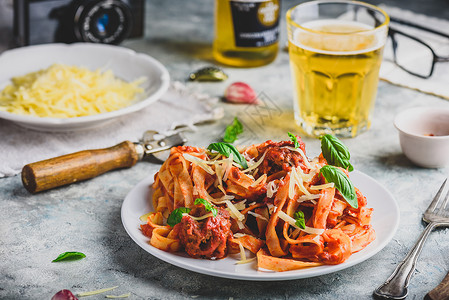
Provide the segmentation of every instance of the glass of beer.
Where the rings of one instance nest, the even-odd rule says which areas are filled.
[[[353,1],[330,1],[325,0],[307,2],[298,5],[287,11],[287,23],[290,61],[294,90],[294,101],[295,119],[298,124],[307,135],[315,137],[328,133],[343,137],[354,137],[370,127],[372,113],[377,91],[379,69],[382,59],[383,48],[387,38],[389,17],[382,9],[369,4]]]

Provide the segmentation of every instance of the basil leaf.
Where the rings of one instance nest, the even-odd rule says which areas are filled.
[[[231,143],[235,142],[236,139],[239,134],[243,133],[243,126],[239,120],[235,117],[232,123],[226,127],[225,133],[223,139],[224,142]]]
[[[79,252],[65,252],[61,254],[51,262],[69,261],[79,260],[84,258],[87,256],[83,253]]]
[[[246,160],[233,145],[226,143],[221,142],[217,143],[213,143],[209,145],[207,149],[216,151],[223,155],[227,157],[229,157],[232,152],[233,155],[233,161],[241,165],[244,169],[248,168],[247,162]]]
[[[214,217],[218,216],[217,215],[217,210],[211,203],[206,200],[202,198],[196,198],[194,204],[197,205],[201,204],[205,206],[206,211],[211,212],[212,212]]]
[[[295,211],[294,217],[296,221],[295,223],[299,228],[304,229],[305,229],[305,222],[304,213],[301,211],[297,211],[296,213]]]
[[[335,188],[341,193],[344,198],[348,203],[350,205],[354,208],[358,209],[358,202],[357,197],[354,186],[350,180],[343,171],[334,166],[326,165],[321,168],[320,172],[325,178],[327,182],[332,182],[335,184]]]
[[[294,141],[294,146],[295,148],[299,148],[300,146],[299,141],[298,143],[297,137],[293,134],[289,132],[287,133],[290,138],[293,143]]]
[[[182,217],[183,213],[189,213],[191,209],[184,207],[180,207],[176,209],[172,211],[172,212],[167,219],[167,224],[173,227],[177,224],[181,222]]]
[[[322,153],[328,164],[332,165],[346,169],[350,172],[354,170],[354,169],[350,162],[349,163],[350,155],[349,150],[338,138],[330,134],[326,134],[320,137],[321,143],[321,147]]]

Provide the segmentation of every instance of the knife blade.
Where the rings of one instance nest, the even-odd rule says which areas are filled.
[[[149,158],[156,153],[168,150],[172,147],[182,145],[188,141],[180,131],[168,136],[159,136],[158,138],[148,139],[135,143],[129,141],[125,141],[109,148],[89,150],[85,150],[49,159],[28,164],[22,168],[21,176],[23,185],[30,193],[35,193],[70,184],[75,182],[87,180],[112,170],[122,168],[128,168],[133,166],[139,161]]]

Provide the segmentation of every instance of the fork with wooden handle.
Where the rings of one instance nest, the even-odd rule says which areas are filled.
[[[443,183],[433,200],[423,215],[423,220],[428,224],[418,240],[414,246],[404,259],[396,268],[390,277],[378,288],[374,292],[375,296],[385,299],[405,299],[408,293],[408,285],[411,277],[414,272],[416,263],[426,240],[432,230],[437,227],[449,227],[449,207],[448,203],[449,199],[449,190],[443,197],[442,195],[447,179]]]

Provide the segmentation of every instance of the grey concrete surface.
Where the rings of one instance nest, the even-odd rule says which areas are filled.
[[[401,213],[400,226],[392,241],[379,253],[358,265],[335,273],[312,278],[277,282],[252,282],[218,278],[196,273],[173,266],[150,255],[131,240],[121,224],[120,211],[123,198],[140,180],[155,173],[159,165],[142,162],[132,168],[111,172],[94,179],[31,196],[22,186],[19,176],[0,179],[0,299],[50,299],[53,294],[64,288],[77,292],[119,285],[113,294],[131,293],[131,299],[372,299],[372,291],[385,280],[414,243],[424,227],[420,216],[448,173],[448,169],[424,169],[415,166],[401,154],[397,133],[392,123],[396,114],[407,107],[423,105],[449,106],[446,100],[380,82],[372,129],[356,138],[344,140],[350,150],[355,168],[370,175],[388,189],[397,200]],[[212,63],[211,46],[213,35],[213,4],[212,0],[190,1],[147,0],[145,39],[128,40],[122,45],[150,55],[162,62],[168,69],[173,79],[183,81],[191,71]],[[189,144],[203,146],[217,140],[233,117],[237,116],[252,126],[252,134],[246,137],[248,142],[261,142],[267,139],[279,140],[284,138],[287,131],[296,132],[292,109],[292,89],[287,53],[280,51],[276,61],[267,66],[251,69],[224,68],[231,78],[223,83],[188,83],[189,87],[215,95],[222,95],[226,86],[233,81],[244,81],[252,85],[258,93],[263,93],[276,108],[254,125],[249,107],[221,103],[227,112],[225,118],[217,123],[200,127],[198,132],[188,134]],[[449,270],[449,229],[441,229],[432,233],[417,264],[417,269],[410,283],[408,299],[420,299],[440,282]],[[449,6],[447,1],[394,1],[386,3],[442,17],[448,18]],[[88,258],[80,261],[56,264],[50,262],[60,253],[73,250],[85,252]],[[318,154],[320,150],[317,140],[305,138],[308,153]],[[283,17],[281,41],[286,41],[285,21]],[[283,10],[293,5],[295,1],[283,1]],[[97,295],[85,299],[104,299],[104,295]]]

